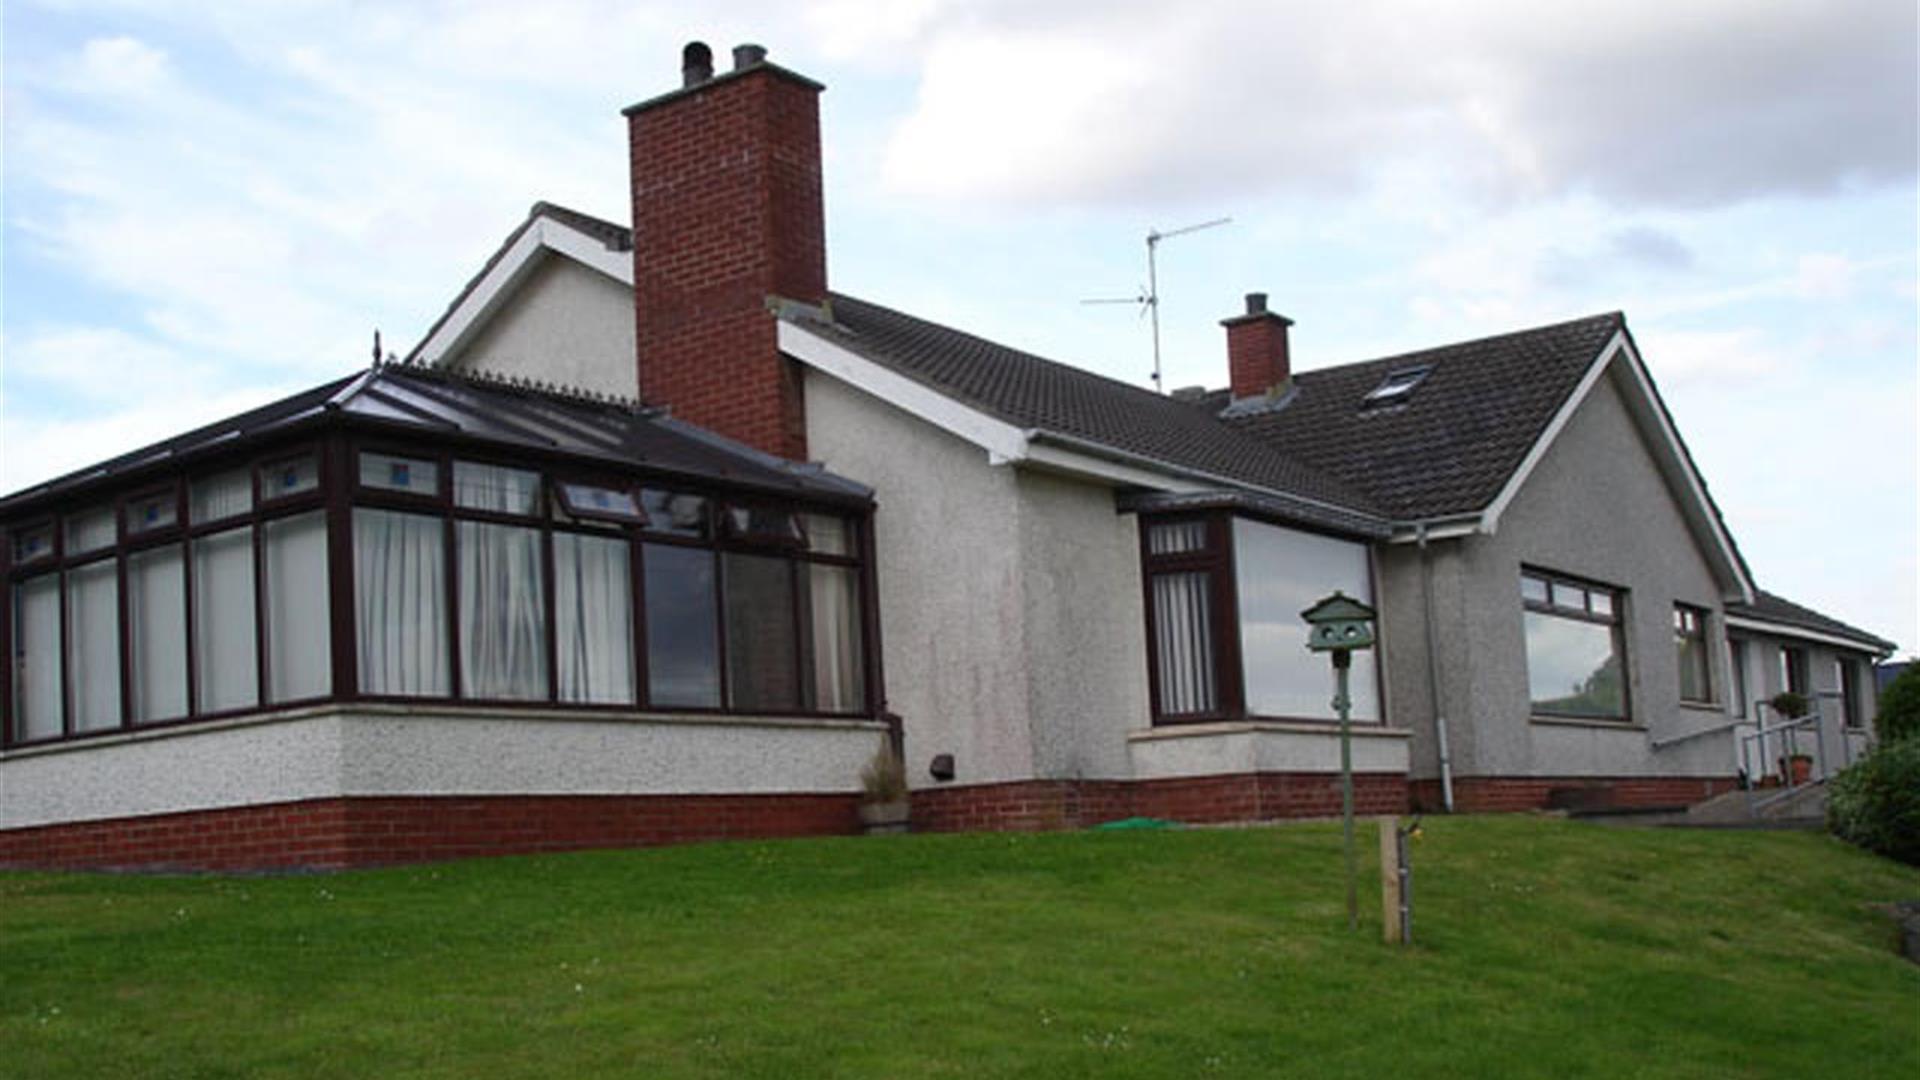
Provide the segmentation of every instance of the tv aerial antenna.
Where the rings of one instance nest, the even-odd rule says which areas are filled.
[[[1136,296],[1083,299],[1080,303],[1088,305],[1130,304],[1139,306],[1140,314],[1150,316],[1152,332],[1153,360],[1152,380],[1155,392],[1163,392],[1159,317],[1158,312],[1160,297],[1157,284],[1157,248],[1164,240],[1231,223],[1232,217],[1222,217],[1162,232],[1156,228],[1150,228],[1145,238],[1147,256],[1148,284]]]

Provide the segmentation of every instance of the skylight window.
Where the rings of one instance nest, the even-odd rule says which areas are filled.
[[[1362,403],[1363,410],[1404,403],[1413,391],[1431,372],[1431,364],[1392,370],[1385,379],[1365,396]]]

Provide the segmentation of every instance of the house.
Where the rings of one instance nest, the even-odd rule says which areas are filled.
[[[482,853],[853,830],[860,765],[885,748],[905,754],[918,829],[1069,827],[1139,813],[1205,822],[1325,814],[1339,806],[1326,662],[1306,652],[1301,610],[1336,588],[1380,609],[1379,646],[1354,662],[1354,768],[1362,811],[1686,804],[1775,770],[1774,760],[1811,739],[1831,769],[1867,745],[1872,662],[1891,644],[1758,590],[1617,312],[1344,367],[1292,371],[1287,321],[1255,293],[1224,323],[1226,388],[1163,396],[1030,355],[828,288],[816,84],[743,45],[724,74],[698,44],[683,54],[683,87],[631,107],[632,227],[538,203],[402,363],[389,363],[4,498],[6,721],[0,725],[0,865],[332,867]],[[1762,703],[1790,687],[1820,707],[1788,729]]]

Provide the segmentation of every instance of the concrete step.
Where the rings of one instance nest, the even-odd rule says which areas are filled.
[[[1824,782],[1815,782],[1790,790],[1771,789],[1735,790],[1694,805],[1688,809],[1681,824],[1704,827],[1750,827],[1819,828],[1824,822],[1828,789]]]

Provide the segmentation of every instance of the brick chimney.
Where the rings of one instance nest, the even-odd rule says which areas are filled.
[[[1267,310],[1267,294],[1250,292],[1246,297],[1246,313],[1221,321],[1227,331],[1231,394],[1234,401],[1277,395],[1283,392],[1290,376],[1288,332],[1293,320]]]
[[[633,215],[637,358],[642,401],[669,407],[675,416],[784,458],[807,458],[801,377],[796,365],[779,354],[771,299],[821,304],[827,299],[818,96],[824,86],[766,61],[764,48],[748,44],[733,50],[734,69],[715,76],[708,46],[694,41],[682,53],[682,88],[624,109],[629,128]]]

